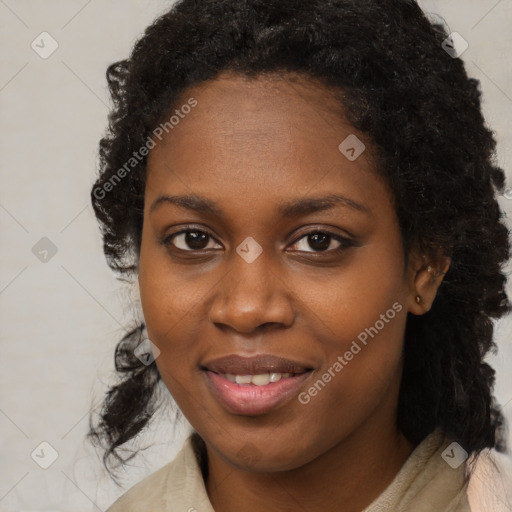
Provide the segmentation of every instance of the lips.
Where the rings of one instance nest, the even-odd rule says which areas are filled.
[[[206,369],[219,374],[248,375],[256,375],[268,373],[295,374],[300,374],[310,370],[312,368],[307,364],[284,358],[267,354],[245,357],[233,354],[208,361],[202,366]]]
[[[207,385],[213,395],[226,410],[232,414],[256,416],[269,413],[275,409],[283,406],[294,397],[311,374],[313,370],[309,364],[271,355],[265,354],[248,357],[231,355],[211,360],[202,365]]]

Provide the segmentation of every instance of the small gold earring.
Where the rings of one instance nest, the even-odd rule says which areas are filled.
[[[418,294],[415,299],[418,304],[420,304],[422,300],[420,296]]]
[[[432,274],[433,272],[433,268],[429,265],[427,268],[427,272]]]

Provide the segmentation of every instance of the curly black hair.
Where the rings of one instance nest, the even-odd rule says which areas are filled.
[[[91,192],[91,201],[102,232],[105,254],[109,265],[119,277],[136,275],[141,239],[147,157],[138,155],[155,129],[171,113],[190,86],[213,79],[225,70],[250,77],[272,72],[286,80],[287,74],[299,73],[339,91],[343,109],[354,127],[368,135],[375,147],[377,170],[386,180],[392,192],[406,256],[417,247],[433,262],[441,254],[452,260],[430,311],[421,316],[408,315],[404,344],[404,368],[399,400],[398,427],[408,440],[416,445],[438,426],[471,453],[477,455],[485,448],[505,449],[502,431],[506,423],[492,394],[496,372],[483,360],[490,350],[496,351],[492,323],[512,309],[505,290],[506,278],[502,268],[510,256],[509,233],[496,197],[505,187],[505,172],[495,164],[495,138],[482,116],[480,83],[467,75],[463,62],[446,52],[442,44],[449,35],[442,23],[431,21],[412,0],[181,0],[151,24],[135,45],[129,58],[109,65],[107,77],[113,102],[108,130],[100,142],[100,170]],[[108,392],[96,426],[90,418],[90,439],[104,448],[103,462],[108,469],[111,457],[124,463],[117,450],[143,430],[156,410],[157,384],[161,378],[155,363],[147,366],[134,356],[134,349],[144,337],[145,326],[138,325],[122,338],[116,347],[115,364],[121,378]]]

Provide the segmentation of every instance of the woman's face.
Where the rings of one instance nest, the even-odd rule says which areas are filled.
[[[164,382],[189,422],[220,458],[237,467],[276,471],[296,468],[318,457],[343,441],[394,429],[401,371],[403,339],[407,312],[415,310],[415,269],[405,269],[399,228],[388,188],[373,170],[369,143],[345,121],[328,89],[300,77],[249,79],[225,73],[217,79],[186,90],[172,120],[149,156],[139,274],[141,300],[149,337],[162,353],[155,360]]]

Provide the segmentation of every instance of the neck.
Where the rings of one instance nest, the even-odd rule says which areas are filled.
[[[360,512],[378,497],[392,481],[414,448],[394,427],[385,430],[361,427],[328,451],[307,464],[289,471],[264,473],[252,471],[244,471],[234,467],[216,455],[214,451],[207,448],[208,460],[208,476],[206,480],[206,488],[214,510],[221,512],[279,512],[304,508],[310,512],[338,512],[342,503],[344,512]]]

